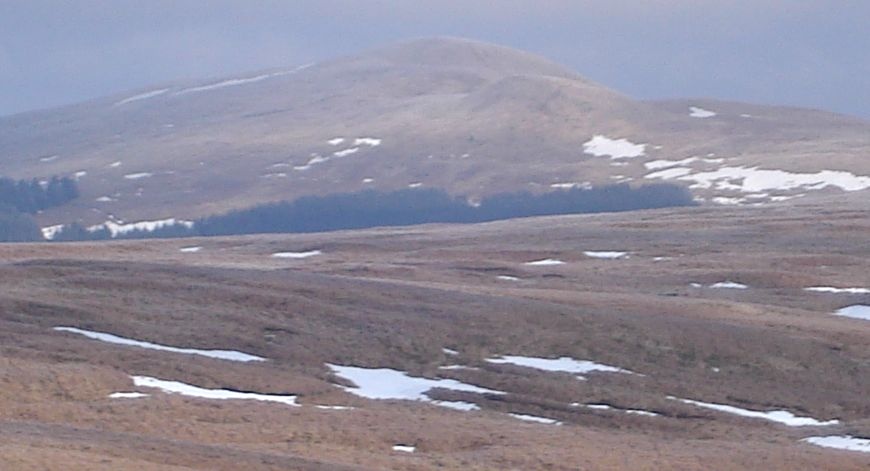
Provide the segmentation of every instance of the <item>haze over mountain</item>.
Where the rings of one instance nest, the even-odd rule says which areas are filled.
[[[748,204],[781,201],[808,194],[870,189],[870,122],[820,111],[705,100],[637,101],[542,57],[495,45],[455,38],[436,38],[408,41],[330,61],[192,83],[170,83],[66,107],[0,118],[0,153],[7,176],[21,178],[77,175],[82,197],[74,203],[39,215],[42,226],[79,221],[91,225],[114,219],[132,221],[171,218],[189,219],[266,202],[370,188],[389,190],[410,187],[437,187],[473,200],[504,191],[540,191],[621,182],[633,184],[665,181],[688,185],[701,203]]]

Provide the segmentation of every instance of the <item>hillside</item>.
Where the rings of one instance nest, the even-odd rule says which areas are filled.
[[[870,304],[869,200],[841,195],[752,208],[700,207],[613,214],[536,218],[472,225],[436,225],[320,234],[62,244],[0,244],[0,277],[0,469],[143,470],[428,469],[594,469],[679,470],[800,469],[866,470],[870,464],[870,331],[867,320],[839,314],[844,308]],[[852,451],[822,446],[831,436],[856,443]]]
[[[80,221],[88,226],[109,220],[138,221],[169,218],[190,219],[276,200],[373,188],[391,190],[415,186],[441,188],[474,201],[494,193],[525,190],[536,191],[619,182],[637,183],[669,181],[689,185],[700,202],[715,204],[747,204],[777,202],[801,196],[870,188],[870,122],[824,112],[705,100],[637,101],[538,56],[498,46],[451,37],[409,41],[321,63],[190,83],[172,83],[56,109],[27,113],[0,119],[0,154],[5,176],[16,178],[77,176],[83,197],[72,204],[38,215],[41,226]]]

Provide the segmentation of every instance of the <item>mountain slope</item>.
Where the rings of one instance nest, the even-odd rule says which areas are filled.
[[[575,185],[672,181],[690,185],[700,200],[732,204],[779,201],[810,192],[870,189],[870,123],[824,112],[703,100],[640,102],[591,81],[561,66],[525,52],[462,39],[438,38],[408,41],[356,55],[312,65],[194,83],[174,83],[61,108],[18,115],[0,120],[0,154],[6,175],[23,178],[78,174],[83,197],[77,203],[40,215],[43,226],[79,220],[89,225],[119,218],[128,221],[173,217],[191,218],[265,202],[302,196],[375,188],[391,190],[417,184],[441,188],[472,199],[503,191],[542,191]]]

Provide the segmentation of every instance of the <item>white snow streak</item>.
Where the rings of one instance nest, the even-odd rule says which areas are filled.
[[[114,106],[118,106],[126,104],[132,102],[143,100],[161,95],[169,91],[169,87],[164,89],[160,89],[147,92],[132,96],[125,99],[119,101],[114,104]]]
[[[303,259],[319,255],[323,252],[319,250],[311,250],[313,251],[295,252],[277,252],[270,255],[275,258]]]
[[[252,400],[281,403],[286,405],[295,406],[300,406],[295,401],[297,396],[291,395],[279,395],[252,393],[242,392],[224,389],[207,389],[175,381],[163,380],[151,377],[139,376],[132,376],[133,381],[136,386],[158,389],[166,393],[175,394],[191,397],[216,400]]]
[[[182,348],[163,345],[121,337],[116,335],[85,330],[72,327],[54,327],[53,330],[78,334],[88,338],[108,343],[120,345],[129,346],[153,350],[184,354],[203,356],[218,359],[240,362],[265,361],[265,358],[260,357],[236,351],[228,350],[204,350],[188,348]]]
[[[838,424],[839,420],[820,421],[813,418],[796,416],[790,412],[785,410],[763,411],[756,411],[744,409],[732,406],[712,403],[708,403],[686,399],[677,398],[669,395],[668,399],[674,400],[704,408],[720,411],[745,417],[758,418],[779,423],[790,426],[825,426]]]
[[[821,286],[817,286],[815,287],[808,287],[803,289],[806,291],[814,292],[833,293],[838,294],[842,293],[849,294],[870,294],[870,289],[853,287],[854,288],[841,288]]]

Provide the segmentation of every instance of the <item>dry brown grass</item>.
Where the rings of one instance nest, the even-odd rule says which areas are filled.
[[[0,469],[325,469],[344,466],[353,469],[865,469],[870,461],[866,454],[833,451],[802,444],[799,439],[814,434],[870,434],[870,329],[861,321],[833,317],[829,312],[843,305],[870,301],[869,297],[814,294],[801,290],[810,285],[870,286],[869,220],[865,202],[851,199],[827,214],[812,205],[750,209],[704,209],[520,220],[472,226],[430,226],[321,234],[86,244],[0,245],[0,392]],[[416,375],[448,377],[508,392],[504,397],[437,391],[433,397],[477,402],[484,410],[467,414],[423,404],[359,399],[336,388],[325,362],[402,369]],[[110,400],[108,393],[133,389],[129,374],[148,375],[210,387],[299,395],[300,408],[265,403],[204,401],[157,393],[143,400]],[[240,350],[270,358],[266,363],[246,364],[114,346],[51,330],[56,325],[68,325],[172,345]],[[567,356],[621,366],[646,375],[594,374],[587,380],[483,361],[499,354]],[[783,409],[821,419],[839,418],[844,424],[823,429],[787,427],[703,410],[665,399],[668,394],[756,409]],[[571,407],[574,401],[652,410],[662,415],[654,418]],[[298,261],[271,259],[273,251],[323,249],[322,256]],[[689,282],[710,283],[726,279],[750,284],[750,290],[693,289]],[[582,250],[630,250],[630,259],[610,261],[585,258]],[[507,417],[506,411],[560,419],[564,426],[529,424]],[[528,267],[522,263],[549,256],[571,262],[559,267]],[[416,454],[389,451],[398,442],[418,445]],[[354,411],[324,411],[314,404],[353,405]],[[480,370],[438,370],[438,366],[458,362]],[[179,246],[203,245],[200,253],[182,254]],[[443,346],[461,351],[457,359],[443,355]],[[519,276],[518,282],[496,280],[498,274]]]

